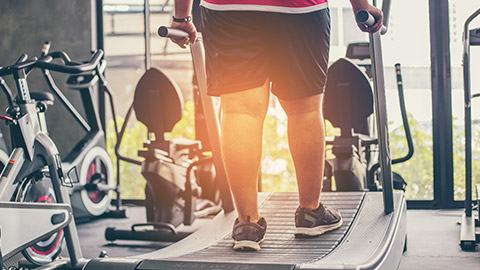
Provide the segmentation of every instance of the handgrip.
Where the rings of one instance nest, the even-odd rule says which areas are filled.
[[[44,56],[48,54],[51,46],[51,42],[49,41],[45,41],[42,48],[42,56]]]
[[[160,26],[158,30],[158,35],[162,37],[164,37],[176,39],[181,39],[187,37],[189,37],[188,33],[182,30],[177,29],[164,26]]]
[[[365,10],[360,10],[356,15],[356,20],[361,23],[369,27],[373,26],[376,23],[375,19],[369,12]],[[387,27],[384,25],[383,24],[380,30],[380,33],[383,35],[388,31]]]
[[[401,71],[401,65],[398,63],[395,64],[395,68],[397,79],[397,84],[399,84],[403,85],[403,83]]]

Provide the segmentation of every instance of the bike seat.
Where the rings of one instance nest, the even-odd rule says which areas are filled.
[[[51,102],[53,105],[54,99],[54,95],[48,92],[31,92],[30,95],[31,99],[38,101],[44,101]]]
[[[373,91],[369,80],[366,74],[355,64],[350,60],[345,58],[341,58],[331,65],[328,70],[328,76],[325,89],[324,100],[324,113],[325,119],[329,120],[333,126],[346,131],[353,131],[360,134],[369,135],[368,124],[368,118],[373,112]],[[342,135],[349,135],[342,132]]]
[[[136,87],[134,98],[133,106],[137,119],[147,127],[149,132],[153,132],[158,141],[165,141],[164,136],[164,132],[171,132],[176,123],[181,120],[184,107],[184,102],[182,94],[177,84],[166,74],[155,68],[151,68],[145,72]]]

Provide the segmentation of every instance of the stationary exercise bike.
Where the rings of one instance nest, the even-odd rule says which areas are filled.
[[[215,173],[211,156],[207,155],[202,147],[201,142],[196,140],[180,139],[166,140],[164,134],[171,131],[177,122],[182,118],[183,106],[184,101],[179,88],[171,78],[158,69],[152,68],[145,72],[136,87],[134,100],[127,113],[115,147],[117,159],[141,166],[143,175],[146,180],[145,193],[145,202],[147,223],[133,224],[130,230],[124,230],[113,228],[107,228],[105,235],[107,240],[112,241],[119,239],[129,240],[174,241],[180,240],[189,234],[180,232],[176,229],[180,224],[192,225],[195,219],[216,214],[221,210],[219,193],[215,177]],[[144,149],[138,150],[138,156],[142,159],[136,159],[124,156],[120,152],[121,143],[133,111],[139,121],[146,125],[148,132],[147,139],[144,144]]]
[[[106,67],[106,61],[101,61],[98,71],[89,71],[69,76],[66,82],[67,87],[75,91],[79,91],[86,117],[85,120],[64,95],[53,79],[48,69],[42,69],[43,74],[48,85],[51,91],[61,102],[83,129],[86,133],[75,145],[62,161],[62,165],[67,171],[73,168],[77,170],[79,182],[71,191],[71,203],[76,220],[92,218],[105,214],[109,209],[111,202],[112,194],[115,189],[112,162],[106,150],[105,133],[101,123],[99,110],[97,90],[98,79],[97,72],[103,73]],[[47,132],[46,121],[43,112],[39,116],[40,121],[44,123],[44,132]],[[53,96],[47,94],[44,100],[38,101],[48,102],[53,105]],[[43,54],[47,54],[50,47],[50,42],[45,42],[43,49]]]
[[[85,72],[99,72],[99,64],[104,52],[99,50],[93,56],[89,62],[82,64],[71,61],[67,54],[63,52],[43,53],[39,59],[35,58],[28,59],[28,55],[24,54],[14,64],[4,68],[0,68],[0,76],[13,75],[18,95],[16,99],[8,88],[2,87],[6,95],[9,106],[7,110],[8,116],[0,116],[9,125],[13,149],[6,165],[0,176],[0,216],[2,263],[6,266],[17,266],[23,256],[33,265],[42,265],[49,264],[49,269],[56,269],[67,265],[73,268],[80,268],[83,263],[79,240],[70,205],[69,191],[64,187],[73,187],[74,182],[78,180],[75,169],[64,170],[62,161],[55,144],[45,131],[45,126],[41,120],[41,113],[45,112],[51,99],[48,93],[30,93],[26,78],[33,69],[51,70],[69,74],[77,74]],[[65,240],[69,255],[69,259],[55,260],[60,253],[63,240]],[[62,64],[51,63],[55,59],[61,60]]]
[[[379,163],[375,163],[375,148],[378,144],[378,139],[374,136],[374,132],[370,127],[369,117],[374,113],[373,98],[373,91],[370,81],[372,77],[369,47],[369,43],[354,43],[348,45],[346,57],[336,61],[329,67],[324,99],[324,113],[325,119],[330,121],[333,126],[340,129],[340,136],[336,136],[333,141],[327,141],[327,145],[331,145],[334,159],[326,161],[325,172],[324,191],[331,191],[334,177],[336,191],[349,191],[380,190],[381,186],[378,179]],[[414,150],[413,142],[407,118],[401,73],[400,64],[396,64],[398,93],[403,125],[408,146],[408,153],[403,157],[392,160],[392,164],[408,161],[413,155]],[[400,174],[393,172],[394,189],[406,190],[406,183]]]
[[[95,98],[97,97],[95,87],[98,81],[98,76],[89,72],[84,72],[80,74],[71,75],[67,80],[67,87],[79,91],[86,116],[85,120],[59,88],[48,70],[42,68],[42,72],[52,94],[48,92],[36,92],[32,93],[38,106],[42,108],[38,113],[38,119],[42,132],[48,134],[47,120],[45,116],[46,107],[54,105],[54,95],[58,98],[64,106],[85,131],[86,133],[75,145],[62,161],[63,168],[68,171],[72,169],[77,171],[79,178],[79,183],[75,184],[75,188],[70,190],[71,194],[71,198],[74,215],[77,220],[87,218],[97,217],[105,213],[109,208],[111,201],[112,193],[115,188],[114,183],[112,163],[106,151],[105,133],[101,124],[98,106]],[[42,55],[47,55],[51,44],[47,42],[43,44]],[[11,92],[6,83],[2,79],[0,86],[5,93]],[[104,61],[100,67],[100,72],[104,71],[106,65]],[[2,163],[2,156],[0,152],[0,167]]]

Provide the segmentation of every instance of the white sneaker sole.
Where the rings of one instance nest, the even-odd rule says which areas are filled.
[[[343,219],[341,219],[338,223],[327,225],[319,226],[311,228],[301,227],[297,227],[295,230],[294,234],[300,236],[318,236],[330,231],[335,230],[341,227],[343,223]]]
[[[264,238],[258,242],[247,240],[235,241],[234,239],[234,244],[233,249],[236,250],[242,250],[247,251],[251,250],[253,251],[257,251],[261,250],[260,245],[264,240]]]

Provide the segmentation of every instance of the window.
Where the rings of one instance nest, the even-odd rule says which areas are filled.
[[[450,40],[450,51],[452,71],[452,100],[453,122],[454,174],[454,196],[455,200],[463,200],[465,197],[465,154],[464,111],[463,59],[463,38],[464,24],[467,18],[480,7],[480,0],[463,1],[459,0],[449,0]],[[480,127],[479,123],[480,117],[480,101],[477,99],[472,99],[472,178],[473,184],[480,184]],[[470,62],[471,60],[471,72],[472,94],[480,93],[480,78],[474,75],[480,73],[480,47],[471,47]],[[476,28],[480,27],[480,18],[476,18],[470,25],[470,29]]]

